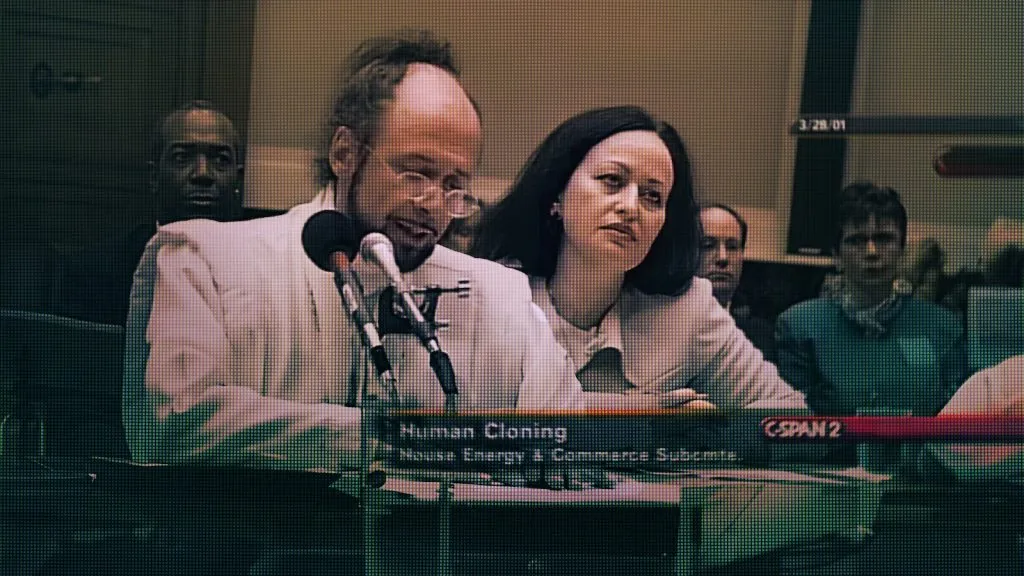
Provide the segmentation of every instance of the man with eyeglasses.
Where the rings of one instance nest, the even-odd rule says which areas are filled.
[[[162,227],[143,258],[136,280],[127,331],[124,420],[133,457],[141,461],[336,470],[358,463],[361,394],[378,386],[353,322],[348,318],[330,273],[318,269],[305,254],[300,237],[306,221],[320,210],[335,209],[350,216],[359,235],[380,231],[392,241],[397,263],[409,285],[453,287],[468,280],[469,297],[441,296],[435,317],[448,323],[436,336],[452,361],[459,390],[457,407],[479,409],[570,409],[583,407],[583,395],[570,362],[532,301],[526,277],[503,266],[434,246],[453,219],[469,216],[477,206],[470,179],[479,157],[482,130],[476,107],[459,82],[449,45],[423,32],[365,41],[353,55],[331,118],[332,132],[322,167],[325,185],[311,202],[297,206],[284,215],[237,224],[191,221]],[[383,338],[398,381],[398,392],[403,408],[440,408],[446,401],[430,366],[428,353],[412,334],[392,333]],[[384,274],[360,257],[352,263],[372,316],[387,282]]]
[[[781,314],[776,323],[779,374],[797,389],[803,391],[812,410],[820,414],[849,415],[864,412],[931,416],[936,414],[967,376],[963,327],[953,313],[934,304],[910,297],[910,290],[897,277],[906,242],[907,214],[896,191],[866,182],[858,182],[845,187],[838,196],[838,227],[835,238],[835,264],[842,277],[837,289],[825,296],[798,304]]]
[[[731,315],[739,328],[770,362],[775,362],[773,325],[770,320],[752,314],[751,309],[737,293],[743,269],[744,256],[748,227],[744,219],[732,207],[717,203],[701,207],[700,214],[702,231],[701,248],[701,261],[697,276],[708,279],[712,284],[714,297]]]

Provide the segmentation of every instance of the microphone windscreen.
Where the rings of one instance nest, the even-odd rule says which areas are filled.
[[[305,224],[302,231],[302,243],[307,256],[320,268],[326,271],[332,271],[331,255],[336,252],[342,252],[352,261],[359,247],[359,240],[354,223],[349,217],[337,211],[331,210],[324,210],[313,215]]]
[[[402,291],[403,282],[401,272],[396,262],[393,243],[387,236],[379,232],[374,232],[366,235],[362,240],[359,249],[359,253],[364,260],[380,267],[398,290]]]
[[[364,260],[381,264],[378,252],[382,250],[393,257],[394,251],[392,242],[388,237],[379,232],[373,232],[365,236],[362,240],[359,247],[359,252]]]

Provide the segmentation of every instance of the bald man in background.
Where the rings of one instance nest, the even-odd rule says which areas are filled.
[[[739,328],[770,362],[775,362],[774,328],[771,321],[751,314],[750,307],[739,301],[736,297],[743,269],[744,253],[747,237],[747,224],[735,210],[725,204],[712,204],[701,208],[700,216],[703,233],[701,244],[701,262],[698,275],[711,281],[715,298],[731,315]]]
[[[218,221],[241,220],[243,197],[240,185],[243,171],[243,155],[241,139],[231,120],[207,101],[197,100],[188,103],[167,115],[162,122],[152,149],[150,188],[157,211],[157,222],[161,224],[196,218],[205,218]]]

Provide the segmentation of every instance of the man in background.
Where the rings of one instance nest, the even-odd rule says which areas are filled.
[[[701,208],[700,216],[703,233],[701,244],[701,262],[698,275],[711,281],[715,298],[731,314],[737,325],[770,362],[775,362],[774,328],[770,320],[752,315],[750,307],[737,298],[737,291],[742,274],[748,226],[742,217],[732,208],[724,204],[712,204]]]
[[[479,205],[478,209],[467,217],[453,221],[438,243],[452,250],[468,254],[479,234],[486,213],[496,205],[507,195],[510,183],[501,179],[491,178],[475,178],[473,184],[473,194]]]
[[[243,199],[240,185],[243,168],[243,152],[240,137],[231,120],[207,101],[196,100],[183,105],[163,118],[152,147],[150,186],[157,210],[157,223],[164,224],[188,219],[203,218],[220,221],[241,220]]]
[[[127,233],[65,255],[57,271],[58,280],[56,314],[106,324],[124,325],[129,307],[129,297],[134,273],[146,244],[160,225],[195,218],[229,221],[241,219],[243,195],[240,188],[243,166],[243,152],[240,137],[231,120],[207,101],[197,100],[187,103],[164,116],[155,131],[150,151],[149,195],[153,206],[152,216],[136,223]]]
[[[934,416],[965,378],[967,368],[963,326],[952,312],[924,300],[911,298],[904,282],[896,281],[906,244],[907,214],[896,191],[867,182],[857,182],[842,189],[837,201],[838,223],[834,241],[836,266],[842,277],[835,290],[828,295],[792,306],[777,319],[778,370],[784,379],[807,395],[807,402],[817,414],[852,415],[859,410],[890,410],[922,416]]]

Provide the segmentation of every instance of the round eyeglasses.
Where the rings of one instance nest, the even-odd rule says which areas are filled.
[[[399,180],[404,189],[408,191],[412,200],[419,202],[427,201],[437,192],[441,193],[445,209],[452,218],[465,218],[471,216],[481,208],[481,201],[470,192],[468,183],[452,181],[446,176],[442,176],[441,182],[423,172],[412,169],[399,169],[375,154],[373,149],[368,149],[368,156],[375,158],[387,167]]]
[[[443,184],[439,184],[429,177],[421,173],[415,172],[396,172],[402,184],[411,192],[410,198],[418,202],[429,200],[436,191],[441,192],[446,211],[454,218],[465,218],[475,213],[480,207],[480,200],[470,193],[466,185],[446,188]]]

